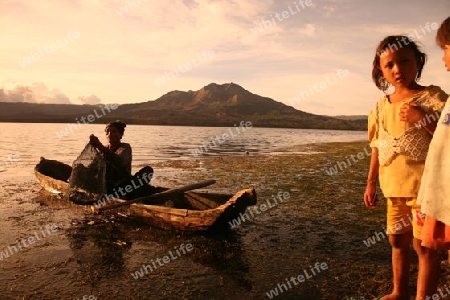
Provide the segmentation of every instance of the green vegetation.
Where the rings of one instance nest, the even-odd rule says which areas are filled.
[[[252,250],[251,256],[254,261],[267,262],[260,271],[271,275],[270,279],[255,275],[256,279],[271,283],[267,288],[267,292],[278,283],[286,282],[284,278],[301,274],[302,269],[317,262],[326,262],[329,267],[327,271],[290,290],[283,293],[284,297],[303,295],[303,299],[343,299],[347,297],[363,296],[368,299],[391,292],[391,267],[390,246],[386,237],[368,247],[364,242],[378,232],[382,232],[385,227],[385,201],[381,198],[378,209],[370,210],[363,205],[363,199],[369,162],[369,157],[355,162],[332,176],[328,175],[325,170],[362,151],[369,144],[361,143],[340,143],[320,144],[296,147],[281,155],[256,155],[222,156],[160,162],[153,165],[155,169],[173,168],[184,171],[175,186],[192,181],[214,178],[218,182],[210,188],[225,192],[251,187],[256,189],[258,196],[258,205],[264,202],[281,191],[290,193],[291,199],[247,222],[237,229],[246,245]],[[411,294],[415,292],[417,269],[417,262],[414,255],[410,282]],[[444,277],[441,281],[441,287],[448,280]],[[247,278],[246,274],[241,274],[242,278]],[[294,155],[291,151],[299,152]]]

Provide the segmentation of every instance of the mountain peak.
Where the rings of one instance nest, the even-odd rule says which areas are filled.
[[[224,91],[231,91],[236,92],[247,91],[242,87],[232,82],[230,83],[219,84],[215,83],[211,83],[203,87],[202,90],[215,91],[221,90]]]
[[[99,121],[103,122],[107,118],[112,120],[121,119],[128,123],[141,124],[166,125],[211,126],[229,126],[245,120],[251,121],[253,126],[260,127],[316,128],[327,129],[351,129],[366,130],[366,120],[349,121],[311,114],[298,110],[270,98],[257,95],[232,82],[223,84],[211,83],[196,91],[170,91],[156,100],[133,104],[123,104]],[[48,105],[28,104],[37,110],[31,115],[23,116],[23,103],[0,103],[0,115],[4,121],[27,122],[31,120],[37,122],[42,121],[65,122],[85,113],[78,110],[82,108],[91,111],[91,107],[85,107],[70,104],[67,108],[62,105]],[[30,106],[25,111],[31,111]]]

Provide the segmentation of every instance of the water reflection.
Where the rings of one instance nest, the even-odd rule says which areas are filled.
[[[194,261],[198,262],[204,266],[212,268],[224,277],[232,280],[239,286],[243,287],[248,291],[252,291],[253,285],[249,272],[249,263],[246,257],[240,237],[236,232],[230,230],[219,234],[210,233],[198,238],[199,240],[196,242],[198,254],[194,257]]]
[[[173,275],[155,277],[145,274],[143,280],[151,280],[154,284],[167,280],[192,276],[203,273],[205,268],[220,276],[219,285],[225,285],[229,282],[233,282],[232,286],[239,286],[248,291],[253,290],[253,283],[249,273],[249,263],[245,249],[240,236],[234,231],[198,233],[186,233],[164,230],[152,227],[142,221],[112,213],[98,216],[92,215],[88,207],[74,204],[63,197],[51,194],[45,191],[41,191],[36,199],[41,205],[45,205],[60,209],[66,209],[70,217],[70,227],[64,230],[73,256],[73,261],[76,267],[72,272],[72,277],[75,281],[88,284],[95,287],[99,287],[101,282],[105,281],[132,280],[130,273],[139,270],[143,264],[149,264],[152,259],[161,258],[169,252],[179,248],[181,244],[186,244],[190,243],[194,246],[192,251],[187,253],[183,258],[158,269],[153,275],[158,274],[161,270]]]
[[[132,242],[123,228],[113,221],[108,222],[102,222],[98,223],[93,226],[89,223],[84,223],[80,226],[74,226],[68,229],[66,234],[75,259],[79,267],[79,273],[76,275],[81,277],[79,280],[83,282],[90,282],[95,283],[102,279],[114,279],[121,278],[128,275],[126,273],[125,255],[131,248]]]

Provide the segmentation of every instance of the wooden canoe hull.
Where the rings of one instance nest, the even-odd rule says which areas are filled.
[[[72,170],[71,166],[55,160],[48,160],[42,157],[38,165],[37,164],[34,170],[35,176],[39,184],[46,190],[52,193],[58,194],[62,194],[67,195],[69,191],[69,185],[68,181]]]
[[[229,222],[240,217],[240,214],[245,212],[246,208],[250,205],[256,204],[256,192],[252,189],[238,191],[235,195],[227,195],[229,200],[223,204],[213,208],[201,210],[175,208],[152,205],[134,204],[130,205],[129,210],[130,214],[141,218],[158,227],[171,230],[192,231],[220,230],[230,228]],[[214,196],[214,194],[190,192],[186,192],[181,196],[190,197],[193,202],[198,196],[202,197]]]
[[[210,193],[188,192],[171,195],[157,202],[163,204],[170,200],[174,207],[169,207],[161,205],[138,203],[131,204],[126,209],[129,215],[139,218],[148,223],[156,227],[172,230],[187,231],[200,231],[229,229],[231,221],[240,217],[245,211],[248,206],[256,204],[257,200],[255,189],[246,189],[240,191],[233,195]],[[69,189],[68,179],[71,171],[71,167],[58,161],[41,158],[40,163],[36,165],[35,170],[36,179],[43,188],[53,193],[60,193],[64,195],[68,195]],[[114,199],[107,204],[127,201],[120,199]],[[162,190],[166,190],[166,188],[158,188]]]

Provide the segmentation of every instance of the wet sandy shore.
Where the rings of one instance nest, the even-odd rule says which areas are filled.
[[[207,190],[231,193],[243,188],[254,187],[259,195],[257,207],[282,193],[288,193],[290,198],[258,214],[253,207],[254,216],[227,233],[187,234],[157,229],[122,215],[112,214],[93,216],[88,209],[68,202],[62,198],[42,191],[35,181],[31,169],[29,175],[18,178],[4,177],[0,194],[0,252],[7,253],[0,262],[0,299],[84,299],[138,299],[269,299],[270,291],[279,287],[277,299],[368,299],[390,292],[390,249],[387,239],[381,239],[368,246],[364,242],[385,227],[385,207],[383,201],[375,211],[368,211],[362,204],[369,157],[357,153],[365,153],[366,143],[335,143],[299,147],[278,155],[246,155],[202,158],[153,162],[155,173],[154,184],[173,187],[207,179],[216,179],[217,183]],[[414,293],[417,267],[415,262],[411,268],[411,293]],[[169,252],[175,253],[190,243],[193,250],[170,257]],[[448,272],[443,268],[440,286],[444,287],[448,280]],[[330,167],[338,167],[335,175],[326,174]],[[142,266],[151,264],[156,267],[146,273]],[[160,263],[167,254],[171,259]]]

